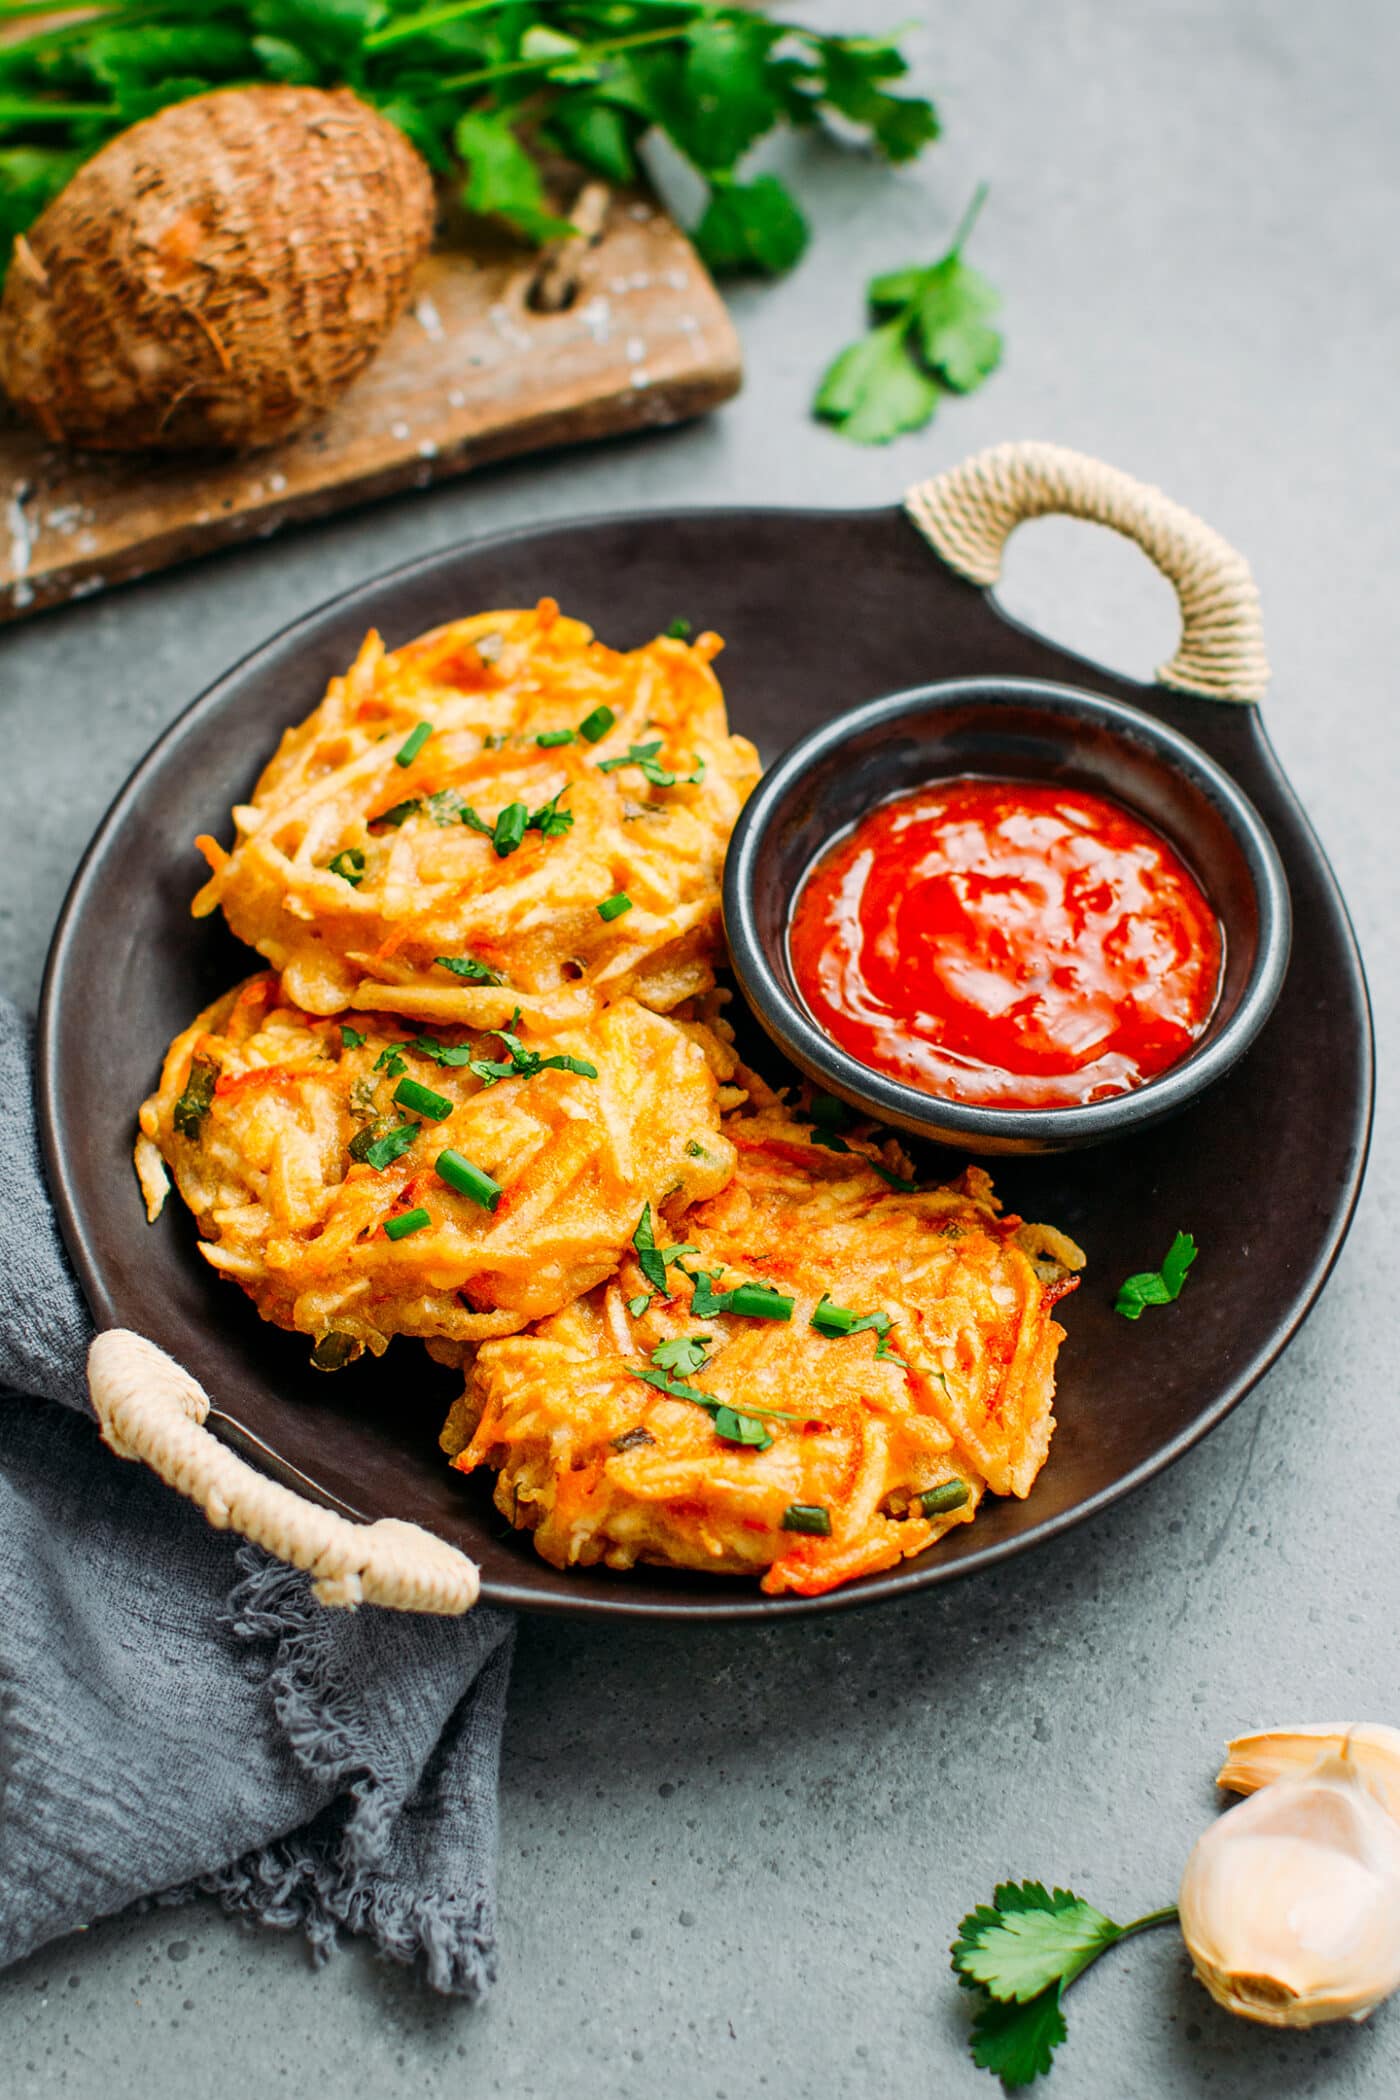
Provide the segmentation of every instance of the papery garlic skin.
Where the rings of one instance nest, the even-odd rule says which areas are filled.
[[[1218,1787],[1247,1795],[1283,1776],[1299,1776],[1311,1769],[1323,1755],[1342,1756],[1362,1774],[1391,1816],[1400,1824],[1400,1730],[1380,1723],[1334,1724],[1299,1724],[1238,1737],[1229,1743],[1225,1762],[1216,1778]]]
[[[1218,2004],[1245,2017],[1276,2026],[1305,2027],[1345,2018],[1361,2020],[1400,1986],[1400,1829],[1345,1751],[1340,1756],[1324,1756],[1302,1776],[1277,1779],[1225,1814],[1200,1838],[1187,1863],[1178,1898],[1182,1931],[1198,1976]]]

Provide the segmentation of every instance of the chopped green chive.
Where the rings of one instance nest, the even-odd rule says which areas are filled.
[[[417,1233],[431,1224],[430,1215],[426,1209],[419,1207],[385,1220],[384,1229],[387,1238],[396,1242]]]
[[[809,1324],[820,1333],[831,1338],[849,1335],[855,1328],[858,1316],[853,1310],[834,1304],[825,1295],[813,1313]]]
[[[535,742],[538,747],[547,749],[570,745],[575,739],[577,732],[572,729],[566,728],[536,734]]]
[[[417,798],[411,798],[397,804],[374,819],[373,823],[388,825],[398,829],[406,820],[420,809],[421,805]]]
[[[664,631],[666,637],[681,640],[688,640],[693,632],[693,623],[683,616],[678,616],[672,620]]]
[[[632,900],[625,891],[620,891],[608,897],[596,907],[598,915],[603,922],[610,922],[633,908]]]
[[[362,881],[366,863],[364,851],[357,848],[348,848],[335,855],[328,863],[328,871],[340,877],[353,887],[357,887]]]
[[[395,763],[402,768],[410,766],[419,754],[432,733],[433,725],[427,721],[420,720],[395,755]]]
[[[579,725],[577,734],[591,744],[596,744],[613,725],[616,719],[614,711],[605,705],[600,705],[589,713]]]
[[[211,1060],[196,1057],[192,1060],[185,1088],[175,1104],[173,1118],[176,1130],[185,1137],[197,1142],[200,1138],[203,1124],[213,1101],[218,1069]]]
[[[504,981],[499,972],[472,956],[453,957],[439,956],[434,959],[437,964],[463,980],[485,985],[500,986]]]
[[[431,1122],[443,1122],[452,1112],[453,1105],[450,1100],[411,1078],[402,1078],[395,1089],[393,1099],[400,1106],[421,1115]]]
[[[377,1172],[382,1172],[410,1148],[419,1133],[420,1125],[414,1122],[400,1125],[357,1150],[366,1134],[362,1132],[350,1145],[351,1156],[360,1158]]]
[[[342,1047],[349,1049],[363,1047],[367,1040],[366,1036],[347,1024],[341,1024],[340,1031]]]
[[[964,1481],[953,1479],[923,1492],[917,1497],[921,1513],[927,1517],[951,1511],[961,1507],[969,1500],[970,1490]]]
[[[766,1285],[744,1284],[725,1294],[728,1300],[726,1309],[735,1316],[785,1321],[791,1320],[794,1307],[794,1299]]]
[[[830,1537],[832,1530],[830,1512],[825,1506],[793,1503],[787,1507],[781,1520],[781,1528],[786,1531],[815,1536]]]
[[[853,1310],[835,1304],[824,1294],[809,1323],[815,1330],[829,1338],[841,1338],[872,1330],[877,1336],[877,1356],[902,1365],[902,1360],[892,1356],[886,1346],[886,1339],[893,1323],[891,1315],[885,1312],[857,1315]]]
[[[506,806],[497,816],[492,834],[494,849],[498,857],[505,858],[518,849],[523,840],[529,824],[529,813],[525,803],[518,801]]]
[[[496,1210],[504,1192],[502,1186],[483,1170],[474,1165],[455,1149],[448,1148],[438,1155],[435,1165],[436,1174],[446,1184],[492,1213]]]

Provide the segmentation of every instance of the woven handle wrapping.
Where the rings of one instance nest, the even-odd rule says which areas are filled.
[[[1155,488],[1087,456],[1049,443],[1023,442],[995,446],[909,491],[904,502],[909,515],[946,563],[974,583],[990,585],[998,579],[1006,540],[1018,524],[1045,515],[1064,514],[1104,525],[1135,541],[1175,587],[1182,615],[1182,636],[1176,652],[1156,673],[1161,683],[1213,698],[1257,702],[1263,698],[1269,675],[1257,589],[1247,561],[1210,527]]]
[[[308,1501],[250,1467],[204,1426],[210,1403],[199,1384],[167,1354],[135,1333],[117,1328],[97,1335],[88,1355],[89,1390],[105,1442],[121,1457],[141,1460],[166,1483],[198,1505],[215,1528],[235,1530],[276,1557],[311,1574],[315,1594],[324,1605],[352,1607],[362,1602],[400,1610],[457,1616],[471,1608],[479,1593],[479,1570],[466,1556],[420,1527],[388,1518],[362,1526]]]

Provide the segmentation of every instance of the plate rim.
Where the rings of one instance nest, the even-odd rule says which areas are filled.
[[[1203,1411],[1151,1456],[1089,1496],[1013,1537],[972,1550],[953,1562],[915,1556],[870,1581],[848,1584],[817,1596],[678,1592],[673,1602],[630,1595],[621,1585],[616,1597],[534,1591],[497,1578],[482,1578],[482,1604],[572,1618],[708,1624],[877,1608],[951,1581],[983,1573],[1085,1524],[1175,1464],[1241,1403],[1284,1353],[1312,1312],[1330,1277],[1352,1226],[1365,1177],[1374,1129],[1376,1061],[1373,1004],[1352,917],[1328,855],[1269,738],[1259,703],[1248,703],[1261,757],[1290,801],[1332,897],[1360,1007],[1358,1138],[1328,1234],[1295,1291],[1289,1316]],[[62,1144],[59,1099],[59,1040],[72,942],[102,852],[125,815],[195,718],[218,707],[228,686],[244,678],[253,666],[362,595],[390,589],[483,553],[566,532],[573,535],[626,524],[655,528],[704,519],[838,520],[907,518],[902,505],[799,505],[722,503],[601,510],[557,521],[541,520],[462,538],[361,578],[290,619],[231,663],[179,710],[122,781],[87,841],[65,893],[46,955],[35,1032],[34,1096],[45,1175],[66,1251],[98,1330],[118,1323],[117,1313],[82,1218],[81,1201]],[[373,1521],[283,1459],[211,1396],[206,1426],[240,1455],[317,1502],[363,1522]],[[1246,703],[1218,702],[1105,666],[1028,625],[1002,607],[993,588],[969,584],[1001,624],[1095,675],[1138,690],[1235,708]],[[964,582],[932,549],[927,557]],[[1237,786],[1232,767],[1216,759]]]

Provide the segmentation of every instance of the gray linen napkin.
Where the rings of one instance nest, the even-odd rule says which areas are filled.
[[[8,1105],[8,1141],[0,1166],[0,1273],[7,1289],[0,1327],[0,1964],[148,1895],[175,1902],[202,1890],[268,1925],[303,1928],[318,1959],[329,1953],[340,1927],[366,1935],[389,1957],[421,1964],[432,1987],[475,1999],[493,1980],[498,1764],[513,1632],[510,1616],[481,1608],[459,1620],[319,1607],[304,1577],[221,1532],[142,1469],[107,1452],[86,1409],[84,1361],[92,1327],[62,1249],[39,1162],[25,1027],[0,999],[0,1096]]]

